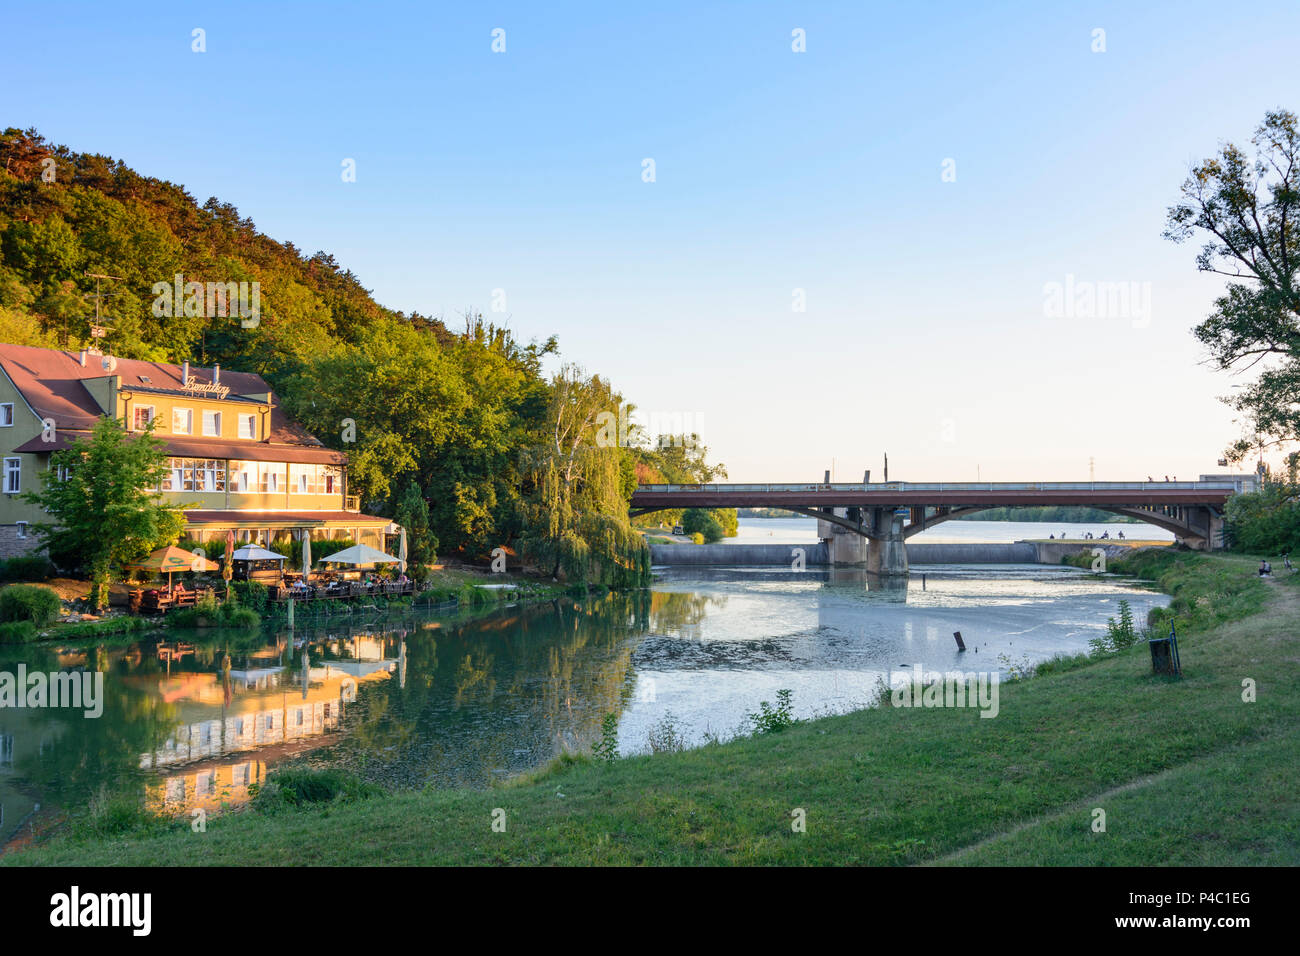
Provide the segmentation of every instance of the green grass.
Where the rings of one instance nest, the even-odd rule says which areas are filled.
[[[1293,580],[1259,581],[1251,558],[1213,557],[1165,551],[1126,568],[1170,587],[1186,621],[1180,636],[1183,680],[1152,677],[1145,643],[1093,662],[1070,660],[1033,679],[1002,685],[999,717],[983,720],[975,710],[882,708],[796,724],[780,732],[687,751],[606,762],[571,756],[502,788],[484,791],[423,791],[268,815],[249,808],[211,819],[206,834],[146,828],[109,837],[68,832],[41,846],[4,857],[5,865],[494,864],[859,864],[960,863],[1294,865],[1300,862],[1296,793],[1300,793],[1300,647],[1300,589]],[[1242,702],[1242,679],[1256,681],[1257,703]],[[1093,809],[1107,811],[1107,832],[1092,832]],[[795,808],[806,811],[806,833],[792,831]],[[491,827],[496,808],[505,811],[505,833]]]

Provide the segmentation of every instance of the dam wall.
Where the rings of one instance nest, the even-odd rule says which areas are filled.
[[[805,566],[824,566],[830,564],[826,542],[805,544],[762,544],[650,545],[654,565],[677,566],[789,566],[796,560],[795,549],[803,549]],[[1084,545],[1060,546],[1051,549],[1051,554],[1043,554],[1040,545],[1029,542],[1009,543],[915,543],[906,545],[910,564],[1027,564],[1044,563],[1059,564],[1063,553],[1088,549]]]

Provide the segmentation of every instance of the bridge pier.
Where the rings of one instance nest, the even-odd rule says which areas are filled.
[[[870,513],[868,526],[876,532],[867,538],[867,569],[869,573],[883,576],[905,576],[909,574],[909,565],[904,534],[904,515],[895,514],[893,508],[867,508]]]
[[[826,543],[828,563],[832,566],[862,566],[870,574],[884,576],[907,576],[909,568],[903,529],[905,516],[893,514],[895,509],[886,507],[828,509],[837,517],[846,517],[854,520],[862,530],[858,532],[825,520],[820,520],[818,526],[819,537]]]

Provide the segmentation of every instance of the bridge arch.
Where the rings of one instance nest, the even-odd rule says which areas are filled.
[[[1135,518],[1142,522],[1172,533],[1178,539],[1190,538],[1208,542],[1208,530],[1202,531],[1193,527],[1190,522],[1175,515],[1166,515],[1156,511],[1143,508],[1097,505],[1090,505],[1093,509],[1122,516]],[[993,510],[988,506],[969,506],[952,509],[942,514],[927,515],[921,523],[909,523],[904,526],[904,538],[909,538],[940,523]]]

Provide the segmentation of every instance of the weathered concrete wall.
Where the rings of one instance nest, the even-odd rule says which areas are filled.
[[[917,543],[908,543],[907,550],[911,564],[1026,564],[1041,563],[1038,550],[1033,544],[1025,542],[1005,543]]]
[[[794,551],[797,547],[803,549],[805,566],[828,565],[828,555],[825,543],[797,545],[778,544],[744,545],[718,544],[694,545],[685,544],[669,545],[651,545],[652,563],[658,565],[691,566],[724,566],[739,565],[790,566],[795,559]]]
[[[799,545],[764,544],[758,545],[718,544],[706,545],[650,545],[653,563],[659,565],[688,566],[733,566],[738,565],[789,566],[794,559],[794,548],[803,548],[806,566],[824,566],[830,562],[826,543]],[[906,546],[910,564],[1026,564],[1039,563],[1039,551],[1033,543],[971,544],[914,543]],[[1061,562],[1058,555],[1050,564]]]

